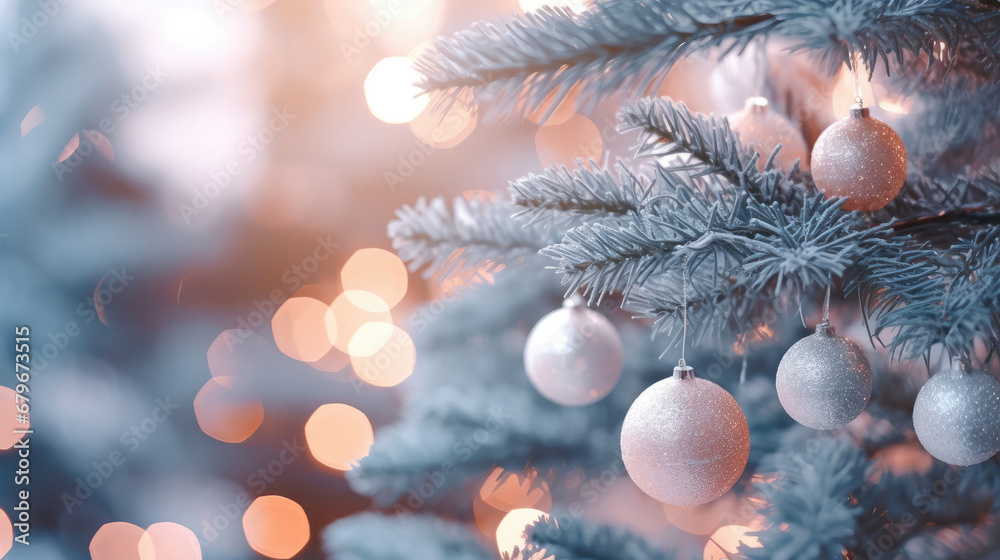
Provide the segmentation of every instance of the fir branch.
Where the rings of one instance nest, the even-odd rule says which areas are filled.
[[[980,28],[991,29],[992,23],[975,21],[981,12],[968,5],[948,0],[762,0],[744,3],[715,0],[694,3],[684,0],[599,0],[582,14],[551,8],[509,18],[501,24],[479,23],[452,36],[435,39],[434,48],[419,58],[416,66],[424,75],[423,89],[451,92],[472,89],[480,106],[486,105],[488,119],[509,112],[525,113],[551,101],[550,111],[578,85],[583,89],[577,106],[586,112],[596,101],[622,91],[640,95],[653,91],[673,64],[682,57],[713,47],[724,46],[724,53],[740,50],[756,38],[779,35],[799,41],[795,49],[819,50],[832,70],[850,60],[849,52],[856,50],[872,72],[880,59],[888,67],[890,54],[899,65],[906,55],[929,54],[932,61],[941,42],[951,52],[964,51],[967,41],[978,45],[977,53],[996,82],[998,58],[995,41],[986,41]]]
[[[856,212],[847,213],[840,210],[844,199],[827,199],[818,194],[806,198],[798,220],[789,219],[778,205],[765,206],[751,203],[752,225],[767,232],[757,236],[751,252],[741,263],[745,271],[755,279],[754,288],[759,290],[772,280],[776,280],[775,292],[779,293],[785,283],[789,283],[795,293],[803,293],[809,289],[825,286],[833,278],[842,276],[849,267],[861,263],[875,252],[889,230],[886,226],[868,227],[863,218]]]
[[[920,83],[918,88],[905,88],[898,94],[911,97],[912,105],[906,118],[893,124],[907,148],[910,161],[928,175],[946,177],[973,172],[998,165],[998,153],[993,147],[1000,141],[1000,88],[983,86],[981,78],[964,77],[949,80],[945,87],[933,87]],[[982,59],[976,58],[974,64],[981,65]]]
[[[573,224],[581,218],[592,217],[600,218],[639,214],[649,202],[653,193],[649,182],[632,173],[622,161],[616,166],[619,172],[617,180],[608,170],[592,171],[581,164],[571,172],[564,166],[560,168],[550,168],[541,174],[532,174],[510,182],[509,190],[512,202],[522,208],[514,217],[527,217],[526,226],[539,221],[554,221]],[[589,166],[596,169],[598,164],[590,159]]]
[[[356,560],[411,560],[415,558],[434,558],[456,560],[488,560],[495,557],[495,551],[487,552],[472,533],[462,524],[426,515],[412,515],[390,516],[373,513],[361,513],[332,522],[323,532],[323,546],[329,558],[350,558]],[[389,534],[394,538],[386,538]]]
[[[1000,542],[996,513],[1000,507],[1000,472],[995,461],[960,470],[936,461],[926,474],[908,473],[897,475],[890,472],[884,474],[877,484],[868,486],[857,498],[866,504],[879,504],[885,513],[886,520],[867,532],[867,543],[857,551],[871,557],[875,551],[890,556],[897,550],[907,558],[930,560],[942,558],[983,558],[990,551],[994,551]],[[943,482],[947,488],[947,492],[935,492],[933,488],[940,488]],[[943,536],[947,545],[939,540]]]
[[[815,195],[806,198],[798,218],[786,216],[778,205],[764,206],[749,198],[745,200],[748,211],[741,228],[707,231],[696,241],[676,248],[672,263],[686,258],[689,263],[688,310],[695,342],[705,337],[720,338],[725,328],[742,333],[761,326],[764,317],[775,308],[792,309],[800,295],[820,289],[870,257],[883,251],[888,226],[869,228],[857,213],[847,213],[838,209],[843,201]],[[683,313],[680,272],[673,270],[651,279],[628,295],[626,307],[641,316],[654,319],[654,332],[676,337],[679,333]]]
[[[787,450],[765,458],[762,470],[774,472],[778,478],[774,482],[758,484],[758,488],[767,500],[763,510],[770,523],[769,527],[756,533],[762,548],[741,549],[741,554],[752,560],[793,560],[803,558],[841,558],[843,549],[853,550],[859,543],[859,519],[869,513],[860,505],[851,502],[850,495],[857,492],[865,482],[866,459],[863,452],[847,441],[835,440],[816,446],[807,445],[802,449]]]
[[[585,296],[590,296],[591,301],[599,301],[607,294],[620,291],[627,296],[633,286],[642,284],[652,275],[659,272],[670,262],[674,249],[684,243],[683,238],[668,231],[666,238],[658,236],[664,231],[645,227],[639,222],[633,222],[622,228],[601,223],[582,225],[569,231],[561,243],[542,249],[541,254],[559,261],[558,270],[565,275],[563,279],[567,286],[567,294],[583,288]]]
[[[771,167],[777,148],[769,157],[765,172],[758,171],[757,162],[760,155],[740,142],[738,134],[733,131],[726,120],[691,112],[684,104],[661,98],[645,98],[619,111],[619,132],[638,130],[640,134],[637,154],[641,156],[662,156],[680,153],[691,154],[700,164],[693,167],[701,174],[714,173],[766,203],[774,201],[793,202],[797,193],[802,191],[791,186],[783,175]]]
[[[943,224],[972,225],[988,225],[1000,223],[1000,212],[976,212],[971,209],[956,211],[946,211],[931,215],[918,216],[895,222],[891,224],[893,229],[898,232],[903,231],[908,231],[913,229],[939,226]]]
[[[587,112],[598,100],[618,91],[646,92],[658,86],[664,72],[680,58],[696,50],[718,44],[725,39],[744,45],[774,24],[767,16],[740,13],[718,0],[697,4],[679,0],[655,0],[651,2],[637,2],[633,0],[601,0],[581,15],[565,9],[544,7],[536,12],[511,17],[499,25],[481,22],[452,36],[435,38],[432,49],[417,59],[416,67],[425,77],[421,85],[425,90],[457,93],[466,88],[472,89],[488,120],[513,112],[525,113],[549,101],[551,110],[569,95],[572,87],[580,83],[583,93],[577,108]]]
[[[563,274],[568,293],[581,288],[595,300],[613,292],[621,292],[626,295],[636,286],[643,284],[653,275],[661,272],[676,260],[675,251],[680,246],[702,240],[704,251],[713,252],[718,249],[706,235],[714,231],[734,232],[745,230],[746,224],[738,214],[742,205],[739,193],[727,187],[716,189],[696,187],[689,184],[675,170],[656,166],[657,173],[652,189],[658,194],[643,214],[611,223],[600,221],[582,224],[568,231],[560,243],[545,248],[540,253],[558,261],[557,270]]]
[[[891,348],[893,356],[911,358],[925,354],[936,341],[933,332],[937,327],[931,324],[941,319],[941,301],[947,286],[947,278],[941,267],[942,260],[934,250],[926,246],[913,244],[904,238],[898,238],[882,254],[870,256],[863,265],[851,270],[845,277],[844,293],[857,291],[870,337],[884,346]],[[881,340],[880,335],[887,330],[897,331],[892,340],[888,342]]]
[[[864,264],[847,275],[845,293],[857,289],[871,337],[891,350],[891,357],[900,359],[928,358],[933,345],[942,344],[952,357],[969,357],[974,355],[977,342],[983,343],[988,350],[995,350],[1000,339],[1000,265],[998,261],[1000,226],[992,226],[942,252],[925,245],[918,245],[904,238],[896,239],[880,254],[867,259]],[[887,330],[894,332],[892,341],[882,341],[880,335]]]
[[[512,556],[516,560],[528,560],[536,557],[553,558],[560,560],[674,560],[678,557],[674,551],[662,549],[650,542],[625,530],[592,522],[581,517],[567,514],[558,514],[553,517],[544,517],[535,522],[526,532],[528,536],[528,547],[518,555]]]
[[[893,223],[893,228],[897,231],[905,231],[929,225],[944,223],[960,224],[964,222],[977,223],[989,223],[993,218],[989,215],[1000,211],[1000,175],[994,170],[988,170],[973,179],[960,177],[948,183],[916,175],[909,176],[901,192],[884,210],[885,215],[905,218]]]
[[[439,197],[429,201],[421,197],[413,208],[407,205],[396,211],[397,219],[388,224],[388,234],[396,251],[404,262],[408,262],[412,271],[427,266],[424,275],[429,276],[441,268],[446,275],[455,270],[482,264],[492,269],[502,264],[508,264],[529,256],[556,239],[550,231],[540,227],[523,229],[510,217],[516,209],[507,201],[499,199],[492,203],[476,199],[468,201],[457,197],[453,204],[453,213],[449,211],[443,199]]]
[[[689,287],[687,297],[689,328],[688,336],[692,344],[707,342],[715,343],[729,331],[740,333],[745,332],[759,325],[763,317],[774,308],[774,293],[754,293],[747,284],[751,281],[735,274],[717,275],[696,268],[688,273]],[[651,319],[654,334],[668,336],[667,347],[679,345],[682,334],[684,310],[680,266],[651,279],[633,291],[623,306],[637,317]]]

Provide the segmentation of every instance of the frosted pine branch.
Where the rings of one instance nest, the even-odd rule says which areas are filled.
[[[470,88],[489,118],[512,113],[525,113],[550,102],[550,110],[569,95],[574,85],[581,89],[577,107],[585,111],[614,92],[640,96],[654,91],[677,59],[721,45],[725,53],[741,49],[757,38],[781,36],[791,39],[797,49],[817,50],[833,70],[850,59],[849,52],[858,51],[867,67],[873,70],[880,61],[888,68],[890,57],[898,65],[908,56],[926,55],[934,63],[942,43],[951,54],[971,50],[996,82],[998,53],[992,19],[977,20],[986,10],[950,0],[762,0],[745,3],[716,0],[693,2],[685,0],[599,0],[582,14],[551,8],[509,18],[499,24],[481,22],[452,36],[437,38],[432,49],[418,60],[418,68],[424,75],[423,88],[454,93]]]
[[[761,547],[741,550],[750,560],[789,560],[801,558],[840,558],[844,549],[864,554],[864,535],[860,529],[865,517],[877,514],[851,498],[865,482],[867,462],[863,452],[846,440],[831,440],[821,445],[787,450],[765,458],[761,467],[761,472],[773,472],[776,477],[774,482],[758,484],[758,490],[765,496],[763,512],[772,524],[757,533]],[[793,527],[791,531],[781,529]]]
[[[401,259],[409,264],[412,271],[426,266],[425,277],[442,268],[446,274],[454,270],[484,264],[495,266],[533,255],[541,248],[557,239],[549,230],[540,227],[524,229],[510,217],[517,209],[501,198],[492,203],[480,200],[467,201],[461,198],[454,200],[452,212],[441,197],[428,201],[421,196],[415,206],[404,206],[396,212],[397,218],[388,225],[388,234]]]
[[[894,216],[906,216],[903,221],[894,225],[898,229],[905,229],[910,226],[918,227],[930,217],[945,217],[950,213],[957,223],[962,221],[963,213],[974,213],[1000,210],[1000,176],[995,170],[988,170],[977,178],[959,177],[948,183],[912,174],[907,180],[901,192],[886,208],[887,213]]]
[[[413,515],[396,516],[373,513],[361,513],[332,522],[323,532],[323,546],[329,558],[350,558],[360,560],[411,560],[417,558],[447,558],[451,560],[489,560],[495,557],[495,550],[488,552],[464,524],[439,518],[432,515]],[[394,538],[385,538],[390,534]]]
[[[639,131],[638,155],[654,157],[681,153],[693,156],[697,161],[693,166],[701,173],[713,173],[721,176],[730,182],[766,202],[777,200],[792,200],[795,194],[782,174],[771,168],[771,162],[777,153],[777,148],[769,157],[766,170],[762,174],[757,168],[757,161],[760,155],[740,142],[738,134],[732,131],[727,121],[697,113],[693,113],[682,103],[675,103],[665,98],[645,98],[620,110],[618,116],[620,121],[619,132]]]
[[[617,179],[607,170],[592,171],[582,165],[571,172],[565,167],[548,169],[541,174],[533,174],[511,181],[509,190],[513,203],[523,208],[514,217],[528,217],[526,225],[549,220],[571,223],[587,217],[607,218],[640,213],[649,202],[653,193],[649,182],[633,173],[623,163],[619,162]],[[591,159],[589,166],[596,169],[598,164]]]
[[[991,226],[941,251],[900,238],[894,240],[887,250],[865,261],[864,266],[849,274],[845,290],[858,291],[871,336],[892,350],[893,357],[900,359],[927,358],[933,346],[941,343],[952,356],[967,357],[974,355],[977,343],[981,343],[988,349],[995,349],[1000,338],[1000,265],[996,256],[1000,249],[1000,226]],[[891,340],[882,340],[881,335],[888,330],[895,333]]]
[[[651,188],[657,194],[643,215],[634,216],[612,223],[597,221],[580,225],[568,231],[560,243],[545,248],[540,253],[558,261],[557,270],[562,273],[569,293],[581,288],[595,300],[611,292],[629,293],[633,287],[643,284],[651,276],[660,272],[675,259],[674,251],[683,244],[695,242],[713,229],[728,231],[741,229],[747,224],[737,214],[740,207],[739,194],[731,187],[706,188],[689,184],[676,171],[656,165],[657,174]]]
[[[674,551],[662,548],[624,529],[600,524],[580,517],[567,514],[558,514],[553,517],[542,518],[534,523],[527,531],[530,549],[514,556],[511,560],[532,560],[539,558],[565,560],[674,560],[678,557]]]

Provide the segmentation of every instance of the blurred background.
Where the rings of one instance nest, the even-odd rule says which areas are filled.
[[[539,0],[63,0],[16,0],[0,4],[0,24],[8,44],[0,48],[0,198],[0,308],[6,327],[28,325],[31,331],[31,549],[10,542],[15,534],[0,516],[0,544],[11,558],[123,560],[155,547],[157,560],[188,557],[193,540],[205,559],[272,557],[322,558],[319,532],[331,522],[369,507],[368,499],[350,491],[343,473],[368,452],[376,429],[393,421],[419,355],[409,334],[420,325],[419,304],[452,296],[456,286],[493,281],[487,273],[428,279],[408,272],[392,251],[384,231],[396,208],[425,196],[493,197],[512,179],[553,164],[627,156],[630,141],[615,134],[615,99],[582,116],[567,102],[541,127],[536,114],[518,123],[483,123],[461,99],[441,114],[431,112],[435,101],[417,93],[411,60],[437,35],[542,6]],[[696,110],[733,113],[761,86],[759,78],[744,79],[694,61],[676,66],[660,93],[684,100]],[[814,100],[793,100],[812,111],[802,122],[810,143],[852,96],[849,75],[818,76],[805,63],[767,71],[780,84],[781,72],[812,76]],[[0,458],[0,509],[15,523],[17,457],[11,440]],[[14,424],[12,374],[1,380],[3,422]],[[14,363],[13,344],[3,343],[5,361]],[[888,113],[906,111],[888,101],[881,105]],[[763,58],[748,53],[742,65]]]

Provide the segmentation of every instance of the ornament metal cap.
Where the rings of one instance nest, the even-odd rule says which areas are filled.
[[[831,337],[836,335],[835,329],[829,322],[825,321],[817,324],[815,331],[817,335]]]
[[[866,118],[870,117],[870,110],[861,103],[854,103],[850,108],[850,116],[853,118]]]
[[[765,114],[768,110],[768,101],[765,97],[755,96],[756,97],[751,97],[746,100],[744,110],[749,113],[760,114]]]
[[[673,370],[673,377],[683,380],[695,378],[694,368],[686,365],[682,360]]]
[[[966,357],[962,357],[954,361],[958,364],[954,366],[953,365],[953,369],[962,374],[971,374],[974,370],[971,363],[970,359]]]

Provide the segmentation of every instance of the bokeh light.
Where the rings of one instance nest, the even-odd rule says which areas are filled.
[[[385,346],[393,337],[397,328],[390,323],[376,322],[362,324],[352,337],[348,345],[348,355],[360,358],[371,357],[385,347]]]
[[[234,387],[238,371],[234,349],[235,341],[239,336],[233,328],[221,332],[211,344],[206,354],[206,360],[208,364],[210,373],[219,383],[226,387]]]
[[[303,509],[298,503],[282,496],[274,495],[259,496],[252,502],[244,514],[242,523],[247,542],[254,551],[265,556],[280,559],[288,559],[298,553],[308,542],[310,535],[309,522]]]
[[[128,522],[113,522],[102,525],[92,538],[89,548],[92,560],[135,560],[139,556],[140,542],[146,532],[141,528]]]
[[[341,279],[344,290],[349,291],[357,290],[366,291],[377,296],[390,308],[396,305],[406,294],[408,283],[408,275],[406,267],[400,259],[392,252],[376,248],[367,248],[356,251],[347,261],[341,271]]]
[[[727,525],[720,528],[713,533],[706,544],[703,556],[704,560],[727,560],[733,557],[741,544],[751,548],[761,548],[758,537],[747,534],[758,530],[750,527],[734,525]]]
[[[72,155],[78,148],[80,144],[80,137],[78,133],[70,139],[61,152],[57,160],[58,163],[62,163]]]
[[[873,458],[876,468],[876,476],[879,477],[887,471],[899,476],[915,473],[922,475],[927,474],[934,465],[934,458],[917,442],[906,442],[886,447],[878,451]]]
[[[428,105],[430,98],[415,85],[421,77],[413,65],[413,61],[407,57],[388,57],[379,61],[370,71],[364,81],[364,93],[370,111],[378,119],[391,124],[399,124],[406,123],[416,118]]]
[[[102,154],[107,159],[113,162],[115,158],[114,150],[109,139],[99,132],[92,130],[84,130],[82,131],[86,144],[81,151],[82,140],[80,133],[75,134],[64,147],[57,159],[58,164],[64,162],[76,152],[80,150],[82,156],[86,156],[95,151]]]
[[[373,322],[384,323],[392,323],[392,316],[387,303],[378,296],[370,292],[359,290],[347,290],[336,298],[325,312],[326,335],[336,348],[343,352],[349,352],[350,343],[355,334],[364,324]]]
[[[26,136],[29,132],[39,125],[45,120],[46,114],[40,105],[35,105],[26,115],[22,121],[20,126],[22,137]]]
[[[83,130],[82,132],[84,137],[97,152],[102,154],[108,161],[114,162],[115,158],[115,155],[113,147],[109,139],[103,134],[94,130]]]
[[[603,143],[599,129],[589,118],[576,114],[563,123],[539,128],[535,137],[536,148],[539,159],[543,166],[558,165],[574,166],[576,161],[581,158],[584,162],[592,158],[601,162],[603,151]]]
[[[139,554],[140,560],[201,560],[202,556],[201,547],[195,534],[185,526],[169,522],[161,522],[149,526],[141,538],[139,545]]]
[[[527,542],[525,535],[526,527],[533,524],[541,518],[548,519],[549,515],[541,510],[530,508],[518,508],[507,513],[499,524],[496,533],[497,546],[500,554],[511,554],[514,548],[524,549]]]
[[[13,544],[13,527],[9,517],[4,510],[0,509],[0,558],[4,557],[10,550]]]
[[[251,436],[263,422],[264,415],[262,401],[242,395],[232,388],[233,380],[224,378],[217,379],[213,377],[206,382],[194,399],[194,410],[199,426],[205,434],[217,440],[229,443],[241,443]]]
[[[413,372],[416,362],[416,349],[412,339],[408,333],[399,327],[393,326],[387,342],[374,354],[367,356],[357,356],[351,355],[351,365],[357,377],[368,384],[380,387],[391,387],[397,385],[409,377]]]
[[[527,114],[526,117],[529,121],[542,126],[553,126],[565,123],[575,115],[576,106],[579,94],[582,89],[578,84],[571,87],[566,95],[562,97],[558,105],[549,112],[553,102],[557,97],[558,91],[554,91],[546,96],[542,103]],[[546,117],[548,113],[548,118],[541,120]]]
[[[430,103],[416,118],[409,122],[410,129],[416,137],[426,144],[438,148],[447,149],[457,146],[470,136],[477,124],[477,115],[471,92],[453,99],[443,100],[444,104],[439,106],[436,102]]]
[[[515,509],[531,508],[547,512],[551,511],[552,503],[550,491],[545,481],[538,479],[536,470],[529,471],[527,476],[505,470],[498,466],[491,470],[473,501],[473,513],[478,528],[485,536],[494,537],[500,523],[507,513]]]
[[[107,310],[106,306],[111,304],[116,294],[122,290],[121,285],[114,283],[117,281],[114,271],[108,271],[101,279],[95,288],[93,295],[93,305],[99,321],[106,326],[110,326]]]
[[[374,435],[371,423],[363,412],[346,404],[335,403],[321,406],[310,416],[305,426],[305,436],[308,448],[315,459],[324,465],[334,469],[344,471],[351,470],[361,458],[367,456],[374,441]]]
[[[327,329],[333,329],[333,337],[337,332],[337,323],[329,324],[327,318],[329,306],[318,300],[308,297],[292,297],[283,303],[275,313],[271,321],[273,337],[277,346],[282,353],[298,361],[309,362],[320,360],[330,351],[333,345]]]
[[[738,501],[734,493],[730,491],[721,497],[706,504],[694,506],[682,506],[663,504],[663,509],[666,515],[667,520],[679,529],[687,533],[695,535],[707,535],[713,532],[722,524],[726,517],[736,510]]]
[[[4,450],[12,448],[24,434],[17,434],[12,431],[17,430],[23,430],[30,429],[30,412],[24,415],[23,419],[28,420],[23,423],[18,420],[20,414],[17,409],[18,405],[16,391],[8,387],[0,386],[0,450]]]
[[[310,352],[308,357],[312,357],[321,349],[328,348],[327,352],[317,359],[305,362],[316,370],[331,373],[340,372],[349,365],[349,358],[344,352],[334,347],[332,337],[336,336],[338,330],[335,319],[329,309],[329,305],[340,295],[339,291],[331,286],[319,284],[308,284],[296,291],[292,299],[310,298],[323,303],[322,314],[318,327],[316,323],[317,317],[311,314],[321,309],[306,301],[307,308],[305,325],[297,328],[305,329],[311,349],[316,352]],[[272,320],[272,329],[278,347],[287,355],[302,356],[295,341],[297,304],[293,304],[293,308],[284,310],[277,323]],[[334,377],[340,379],[340,375]]]
[[[308,365],[320,371],[331,373],[335,373],[340,372],[350,364],[350,360],[348,355],[336,348],[332,348],[329,352],[321,358],[312,362],[308,362]],[[337,378],[346,380],[346,378],[336,377]]]

